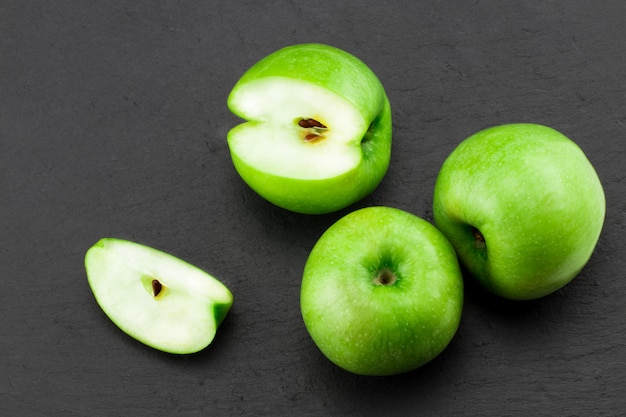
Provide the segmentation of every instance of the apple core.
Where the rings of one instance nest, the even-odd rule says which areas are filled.
[[[327,131],[328,127],[317,120],[312,118],[303,118],[298,121],[298,125],[304,129],[304,133],[305,135],[303,139],[305,143],[316,143],[325,138],[322,134]]]
[[[141,277],[141,282],[147,293],[151,295],[154,299],[161,298],[166,288],[159,279],[155,278],[154,275],[146,274]]]

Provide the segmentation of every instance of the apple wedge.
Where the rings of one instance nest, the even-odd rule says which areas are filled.
[[[218,327],[230,309],[233,299],[231,292],[219,281],[209,274],[186,262],[156,249],[121,239],[103,238],[88,250],[85,257],[85,266],[89,284],[97,302],[104,312],[121,330],[142,343],[165,352],[179,354],[193,353],[202,350],[212,342]]]
[[[236,84],[228,98],[228,106],[233,113],[248,121],[231,129],[227,139],[235,169],[246,183],[261,196],[276,205],[292,211],[310,214],[319,214],[339,210],[361,199],[373,191],[384,177],[389,164],[391,148],[391,108],[383,87],[376,75],[361,61],[349,53],[330,46],[318,44],[302,44],[284,48],[268,56],[249,69]]]

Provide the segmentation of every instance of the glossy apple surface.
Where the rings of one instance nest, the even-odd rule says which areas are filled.
[[[219,326],[231,307],[233,300],[231,292],[219,281],[207,273],[190,264],[162,251],[133,242],[119,239],[105,238],[99,241],[86,252],[85,265],[89,284],[97,302],[107,316],[123,331],[140,342],[159,350],[170,353],[183,354],[193,353],[203,349],[211,343]]]
[[[373,191],[384,177],[390,162],[392,124],[390,104],[381,83],[374,73],[358,58],[342,50],[322,44],[300,44],[286,47],[275,52],[258,62],[245,73],[232,89],[227,102],[229,109],[236,115],[248,121],[231,129],[227,139],[234,166],[241,177],[253,190],[273,204],[292,211],[310,214],[328,213],[345,207],[361,199]]]
[[[555,291],[570,282],[588,261],[599,238],[605,216],[605,198],[602,186],[594,168],[581,149],[571,140],[552,128],[534,124],[512,124],[494,127],[478,132],[461,143],[446,159],[437,178],[434,195],[434,214],[435,224],[453,244],[463,265],[489,290],[506,298],[524,300],[539,298]]]
[[[463,301],[463,286],[460,268],[453,247],[434,226],[414,215],[398,209],[387,207],[369,207],[352,212],[339,220],[324,233],[315,245],[305,265],[301,290],[301,312],[306,327],[315,343],[326,357],[345,370],[361,375],[391,375],[410,371],[424,365],[442,352],[456,333],[460,320]]]

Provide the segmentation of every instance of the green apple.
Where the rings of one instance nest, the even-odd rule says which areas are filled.
[[[171,255],[137,243],[113,238],[103,238],[88,250],[85,257],[85,266],[90,287],[99,305],[107,316],[123,331],[138,341],[161,351],[178,354],[194,353],[203,349],[211,343],[218,327],[230,309],[233,299],[231,292],[220,282],[212,276],[194,266]]]
[[[461,262],[472,275],[489,290],[505,298],[524,300],[535,299],[551,293],[564,286],[574,278],[588,261],[599,238],[605,216],[605,197],[601,183],[593,167],[581,149],[571,140],[552,128],[534,124],[509,124],[486,129],[473,135],[461,143],[444,162],[436,181],[433,206],[435,224],[453,244]]]
[[[352,212],[338,220],[323,234],[313,248],[305,265],[301,290],[301,312],[306,327],[316,345],[329,360],[345,370],[362,375],[391,375],[411,371],[427,363],[443,351],[456,333],[461,317],[463,301],[463,285],[461,271],[453,247],[433,225],[410,213],[390,207],[368,207]]]
[[[390,104],[383,87],[376,75],[361,61],[349,53],[330,46],[318,44],[301,44],[283,48],[269,55],[251,67],[234,86],[226,102],[233,113],[247,121],[230,130],[227,139],[234,167],[245,182],[257,193],[273,204],[292,211],[310,214],[327,213],[341,209],[361,199],[373,191],[384,177],[390,162],[392,124]]]

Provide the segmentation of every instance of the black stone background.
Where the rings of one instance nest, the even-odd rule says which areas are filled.
[[[363,3],[271,1],[121,1],[3,0],[0,4],[0,415],[5,416],[522,416],[617,416],[626,411],[625,155],[626,145],[626,1],[589,1],[384,1]],[[607,206],[606,224],[593,257],[576,280],[559,292],[535,302],[513,303],[490,297],[468,278],[463,319],[457,335],[442,356],[417,371],[396,377],[376,378],[349,375],[326,360],[310,340],[299,314],[299,287],[304,261],[318,237],[332,222],[356,208],[373,205],[392,205],[432,221],[431,201],[435,177],[443,160],[461,140],[484,127],[511,122],[535,122],[555,127],[576,141],[594,164],[605,187]],[[233,169],[224,137],[238,121],[225,107],[226,96],[240,75],[256,61],[284,45],[320,41],[347,50],[364,60],[381,78],[393,105],[394,133],[392,164],[384,181],[372,195],[342,212],[319,216],[298,215],[271,206],[246,187]],[[181,357],[164,354],[141,345],[117,329],[98,308],[88,286],[83,266],[84,252],[102,236],[127,238],[168,251],[218,276],[233,292],[236,300],[214,343],[199,354]]]

